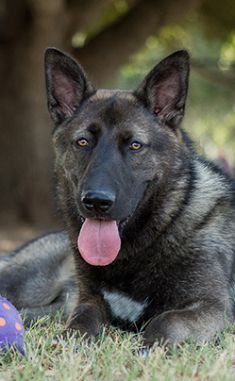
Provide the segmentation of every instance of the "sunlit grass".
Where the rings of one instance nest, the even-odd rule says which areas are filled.
[[[63,330],[64,324],[58,315],[52,321],[48,318],[40,319],[30,328],[26,329],[25,337],[27,356],[23,358],[17,354],[12,352],[0,356],[0,381],[17,380],[46,380],[87,381],[101,380],[114,381],[135,381],[141,380],[145,381],[200,380],[227,381],[235,379],[235,337],[233,333],[234,327],[230,327],[216,342],[198,347],[192,343],[187,343],[178,348],[173,348],[169,354],[165,348],[157,347],[148,354],[144,356],[141,350],[141,336],[130,334],[112,328],[103,330],[95,342],[88,344],[79,338],[61,339],[57,342],[53,339],[56,335],[60,335]]]

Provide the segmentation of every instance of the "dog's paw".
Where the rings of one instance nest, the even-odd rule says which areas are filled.
[[[197,306],[194,310],[192,307],[187,309],[166,311],[151,320],[146,329],[143,335],[144,341],[144,345],[148,346],[152,346],[154,343],[161,344],[169,348],[176,345],[180,345],[186,341],[194,342],[201,344],[210,341],[218,332],[224,328],[223,310],[221,310],[221,306],[218,307],[214,304],[210,311],[210,304],[207,309],[203,304],[203,307]]]
[[[143,336],[144,345],[147,347],[151,347],[155,344],[167,347],[172,347],[172,345],[179,344],[189,337],[191,332],[188,328],[187,322],[183,319],[184,317],[182,313],[168,311],[152,319],[145,329]]]
[[[83,303],[76,307],[69,319],[66,325],[66,328],[63,335],[64,337],[72,335],[77,335],[84,338],[89,339],[96,336],[99,332],[103,322],[102,315],[99,309],[95,305],[87,303]]]

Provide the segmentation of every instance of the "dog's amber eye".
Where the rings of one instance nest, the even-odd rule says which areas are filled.
[[[76,143],[78,146],[83,148],[84,147],[88,146],[89,144],[88,140],[84,138],[81,138],[77,140]]]
[[[141,149],[142,148],[142,144],[138,142],[132,142],[130,145],[130,149],[134,151],[137,151]]]

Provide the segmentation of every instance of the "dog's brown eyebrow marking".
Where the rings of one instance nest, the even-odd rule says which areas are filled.
[[[132,139],[133,135],[133,132],[130,130],[124,130],[126,131],[121,131],[119,134],[119,140],[123,142],[126,142]]]
[[[97,123],[94,122],[90,124],[87,128],[88,131],[92,133],[97,134],[100,132],[101,128],[101,126]]]

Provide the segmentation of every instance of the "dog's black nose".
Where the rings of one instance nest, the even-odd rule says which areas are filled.
[[[112,192],[108,191],[85,191],[87,192],[82,192],[81,199],[82,202],[85,208],[89,211],[94,211],[98,213],[102,213],[107,212],[110,210],[113,205],[115,201],[115,196]]]

